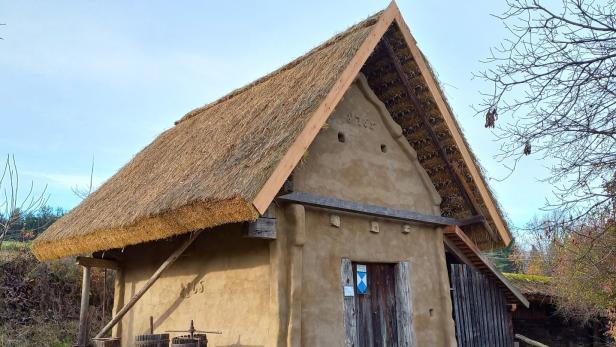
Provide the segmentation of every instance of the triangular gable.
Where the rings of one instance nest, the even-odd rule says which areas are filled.
[[[312,116],[304,129],[292,144],[263,187],[253,201],[253,205],[260,213],[264,213],[275,197],[278,192],[333,111],[385,34],[392,24],[396,24],[421,71],[422,76],[426,83],[432,96],[435,100],[438,108],[444,119],[456,145],[462,156],[464,163],[491,218],[503,243],[507,246],[511,241],[511,235],[489,190],[482,176],[454,118],[451,113],[440,88],[431,70],[402,17],[397,5],[393,1],[379,18],[368,37],[363,43],[332,89]]]

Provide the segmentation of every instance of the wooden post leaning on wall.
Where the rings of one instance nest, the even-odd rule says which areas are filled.
[[[83,270],[82,284],[81,303],[80,308],[79,329],[77,341],[77,346],[84,347],[88,345],[88,317],[89,299],[91,276],[91,271],[90,267],[86,266],[82,266]]]
[[[124,307],[122,307],[119,311],[106,326],[102,328],[95,338],[101,338],[118,323],[121,319],[134,305],[156,281],[166,269],[174,263],[180,256],[194,241],[201,233],[201,229],[190,234],[190,236],[182,243],[180,247],[169,256],[154,273],[137,293],[134,294]]]

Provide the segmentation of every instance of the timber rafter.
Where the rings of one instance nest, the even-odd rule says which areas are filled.
[[[438,135],[433,128],[428,117],[427,112],[418,98],[415,94],[410,81],[404,70],[402,63],[396,54],[394,48],[386,36],[384,36],[381,41],[382,47],[386,54],[392,62],[397,75],[404,87],[404,91],[417,112],[424,130],[428,134],[434,145],[439,156],[444,163],[447,171],[452,178],[462,197],[465,203],[468,207],[473,215],[478,215],[482,216],[482,211],[474,200],[472,193],[470,189],[459,172],[454,166],[449,159],[446,151],[440,141]],[[484,217],[483,226],[488,232],[493,241],[498,241],[498,237]]]

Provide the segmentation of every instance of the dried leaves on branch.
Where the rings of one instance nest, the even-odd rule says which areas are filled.
[[[477,108],[480,114],[486,115],[486,127],[493,127],[501,143],[501,158],[517,162],[521,157],[532,153],[548,159],[552,168],[548,181],[555,186],[557,199],[550,204],[566,210],[575,210],[574,217],[582,216],[597,207],[613,204],[614,192],[606,187],[614,184],[616,159],[616,2],[572,0],[552,3],[548,6],[537,0],[511,0],[505,13],[499,16],[509,31],[509,38],[492,50],[491,55],[485,62],[489,69],[479,74],[494,87]]]

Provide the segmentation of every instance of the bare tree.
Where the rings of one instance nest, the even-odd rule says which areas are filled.
[[[93,188],[94,168],[94,156],[92,159],[90,171],[89,183],[87,187],[74,186],[71,189],[74,195],[75,195],[83,200],[84,199],[91,194],[94,187]]]
[[[491,49],[491,55],[485,62],[489,68],[478,75],[492,84],[493,88],[476,108],[480,114],[486,114],[486,127],[493,128],[501,144],[500,159],[514,164],[509,167],[513,170],[521,157],[533,153],[548,160],[551,171],[546,180],[555,187],[555,199],[551,199],[547,207],[555,208],[572,216],[574,220],[580,219],[597,209],[613,208],[616,184],[616,1],[562,0],[556,8],[548,8],[537,0],[509,0],[507,9],[500,17],[511,35],[499,47]]]
[[[22,188],[16,163],[14,156],[7,155],[2,172],[0,176],[0,191],[3,195],[4,199],[0,199],[0,249],[5,238],[13,225],[19,221],[22,215],[35,212],[45,205],[48,197],[46,193],[47,186],[38,194],[34,192],[34,182],[31,182],[22,195]]]

